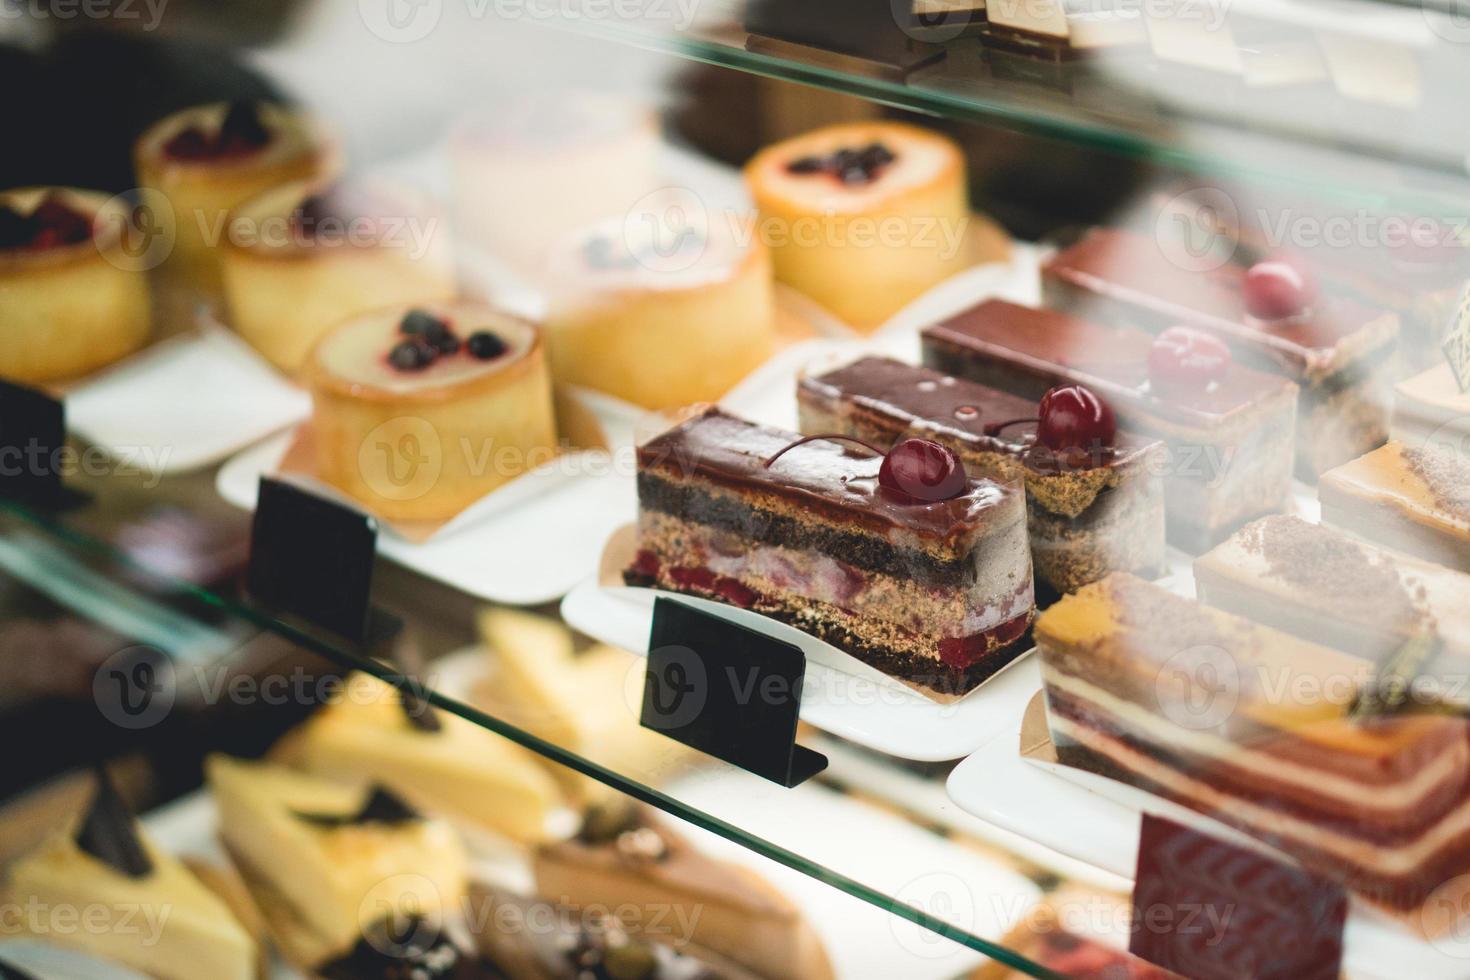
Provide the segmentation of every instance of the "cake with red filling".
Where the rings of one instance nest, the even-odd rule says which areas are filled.
[[[461,302],[381,309],[351,320],[331,332],[315,349],[303,373],[314,401],[313,434],[319,475],[384,518],[403,520],[446,520],[509,480],[553,458],[557,442],[550,384],[540,333],[533,324],[476,304]]]
[[[1425,900],[1470,868],[1470,741],[1464,718],[1441,715],[1364,715],[1355,710],[1376,672],[1373,663],[1252,623],[1119,573],[1064,598],[1038,617],[1035,629],[1051,733],[1060,761],[1130,783],[1220,820],[1292,856],[1312,870],[1338,881],[1417,928],[1434,931],[1445,910]]]
[[[1015,658],[1035,607],[1023,492],[1019,488],[968,475],[955,452],[934,442],[910,438],[884,453],[839,439],[804,437],[709,409],[638,447],[638,552],[625,577],[627,583],[687,593],[740,606],[791,623],[936,700],[964,695]]]
[[[1025,486],[1032,560],[1037,580],[1065,593],[1118,569],[1153,578],[1164,568],[1165,516],[1161,475],[1165,448],[1161,441],[1120,434],[1107,405],[1087,388],[1066,385],[1048,392],[1041,403],[890,358],[867,357],[800,382],[798,389],[800,428],[807,434],[832,432],[852,436],[886,448],[913,437],[932,439],[956,451],[969,474]]]
[[[64,188],[26,188],[0,192],[0,343],[0,377],[23,383],[48,382],[78,376],[106,365],[143,346],[149,334],[151,318],[147,278],[127,252],[131,215],[120,205],[100,193]]]
[[[1251,518],[1282,509],[1291,485],[1297,388],[1287,380],[1243,366],[1215,337],[1179,326],[1156,336],[1137,328],[1105,325],[1058,313],[991,299],[925,330],[921,336],[925,365],[1034,400],[1056,385],[1083,385],[1105,401],[1126,431],[1163,440],[1169,449],[1163,476],[1169,541],[1186,550],[1202,551]]]
[[[1290,379],[1302,389],[1298,408],[1297,473],[1312,481],[1323,471],[1381,445],[1387,439],[1393,382],[1399,373],[1399,319],[1396,313],[1343,294],[1325,294],[1304,262],[1283,257],[1266,258],[1247,268],[1230,262],[1205,270],[1192,270],[1173,260],[1157,241],[1122,229],[1095,229],[1048,261],[1042,271],[1049,305],[1097,319],[1160,331],[1182,323],[1222,340],[1246,364]]]
[[[189,298],[219,303],[222,288],[217,246],[227,233],[228,214],[237,205],[275,186],[296,180],[329,176],[340,164],[335,141],[305,115],[278,105],[242,101],[194,106],[160,119],[139,138],[134,148],[134,164],[141,186],[159,194],[168,206],[157,209],[161,227],[171,230],[174,244],[163,268],[167,285],[188,291]]]
[[[758,209],[757,235],[771,247],[776,277],[814,300],[846,323],[863,331],[873,330],[927,290],[972,264],[966,236],[969,220],[964,157],[957,145],[942,135],[918,127],[888,122],[866,122],[829,126],[765,148],[746,165],[745,177]]]
[[[449,233],[441,214],[425,198],[405,188],[363,184],[328,184],[307,180],[280,185],[242,204],[231,213],[221,261],[230,323],[244,339],[284,371],[298,371],[318,340],[345,319],[390,305],[449,301],[455,296],[456,286]]]

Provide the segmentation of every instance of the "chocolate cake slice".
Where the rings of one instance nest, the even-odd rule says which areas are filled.
[[[638,552],[625,581],[727,602],[791,623],[938,700],[965,694],[1023,652],[1018,643],[1033,615],[1034,599],[1023,493],[1017,488],[982,478],[968,479],[957,457],[936,443],[906,443],[883,456],[864,448],[763,427],[710,408],[638,448]]]
[[[1157,241],[1123,229],[1093,229],[1075,244],[1059,252],[1043,268],[1043,287],[1049,305],[1096,319],[1159,330],[1182,323],[1218,336],[1245,363],[1290,379],[1301,387],[1297,439],[1297,472],[1303,479],[1314,480],[1321,472],[1383,444],[1387,437],[1393,385],[1399,371],[1397,314],[1342,295],[1321,296],[1306,267],[1274,258],[1247,268],[1231,263],[1196,272],[1171,259]]]
[[[1353,709],[1372,676],[1372,664],[1182,598],[1121,572],[1068,596],[1038,617],[1035,634],[1041,659],[1049,727],[1061,761],[1139,786],[1220,820],[1268,843],[1418,925],[1429,922],[1417,914],[1436,888],[1470,869],[1470,741],[1465,718],[1435,715],[1357,717]]]
[[[926,368],[883,357],[865,357],[821,375],[802,379],[797,392],[801,430],[808,434],[840,432],[887,448],[909,437],[932,439],[956,451],[970,474],[1025,487],[1033,567],[1038,580],[1061,594],[1120,569],[1151,578],[1163,572],[1165,536],[1162,478],[1165,448],[1161,442],[1120,433],[1096,452],[1072,452],[1048,446],[1037,438],[1041,410],[1036,402]]]
[[[1212,338],[1182,330],[1158,338],[1136,327],[1102,325],[1055,312],[990,299],[922,332],[923,360],[928,367],[1035,400],[1056,385],[1083,384],[1106,401],[1125,430],[1165,441],[1169,451],[1163,471],[1169,541],[1189,551],[1203,551],[1247,520],[1282,509],[1291,485],[1296,388],[1289,381],[1239,365],[1224,348],[1205,350]],[[1169,344],[1182,334],[1182,348]]]

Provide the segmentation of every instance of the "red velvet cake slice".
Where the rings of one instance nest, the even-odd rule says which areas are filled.
[[[798,389],[799,425],[805,434],[840,432],[887,448],[909,437],[932,439],[956,451],[970,474],[1025,486],[1033,566],[1038,579],[1059,593],[1071,591],[1118,569],[1154,578],[1164,567],[1164,506],[1161,475],[1165,448],[1161,442],[1116,432],[1116,426],[1099,426],[1095,447],[1085,444],[1093,434],[1082,430],[1063,432],[1051,416],[1044,432],[1055,446],[1038,439],[1040,408],[1036,402],[925,368],[882,357],[868,357],[800,382]],[[1048,402],[1055,414],[1063,410],[1065,397],[1055,394]],[[1066,397],[1085,400],[1088,394],[1078,391]],[[1059,444],[1072,435],[1081,445]]]
[[[1180,328],[1156,337],[1138,328],[1102,325],[1055,312],[990,299],[922,332],[923,362],[929,367],[1035,400],[1057,385],[1084,385],[1107,402],[1125,430],[1165,440],[1169,451],[1164,480],[1169,541],[1188,551],[1203,551],[1245,521],[1282,508],[1291,485],[1296,388],[1288,381],[1237,364],[1225,347],[1205,334]]]
[[[1271,258],[1246,268],[1230,262],[1204,271],[1191,271],[1169,257],[1156,240],[1123,229],[1094,229],[1075,244],[1059,252],[1043,267],[1043,284],[1049,305],[1095,318],[1158,330],[1182,323],[1207,332],[1225,342],[1246,364],[1287,377],[1302,388],[1298,419],[1297,472],[1310,481],[1322,472],[1381,445],[1387,437],[1393,385],[1399,371],[1397,314],[1341,296],[1323,297],[1304,264]]]
[[[638,449],[638,556],[623,576],[630,585],[652,586],[735,604],[790,623],[935,699],[946,700],[968,692],[1024,651],[1018,641],[1031,622],[1034,600],[1024,501],[1020,488],[968,477],[955,454],[933,442],[910,440],[884,455],[837,440],[815,439],[753,424],[712,408],[647,442]]]

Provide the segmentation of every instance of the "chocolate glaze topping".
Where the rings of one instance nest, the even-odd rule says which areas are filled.
[[[419,917],[412,917],[405,920],[386,920],[367,927],[366,933],[348,953],[320,968],[318,972],[327,980],[504,980],[507,975],[483,957],[460,948],[453,940]],[[420,944],[414,940],[421,934],[432,935],[432,941]]]
[[[826,401],[850,399],[855,406],[887,418],[897,418],[954,439],[978,451],[1013,455],[1041,473],[1078,468],[1036,442],[1037,403],[973,382],[889,358],[866,357],[817,377],[803,379],[799,385],[804,393]],[[1121,434],[1116,446],[1106,448],[1100,465],[1125,465],[1147,449],[1153,442]]]
[[[299,819],[327,829],[371,823],[378,823],[393,826],[420,821],[423,817],[399,797],[382,786],[375,785],[357,813],[341,814],[316,814],[299,812],[295,814]]]
[[[895,529],[934,539],[950,539],[986,524],[1002,506],[1013,503],[1018,491],[986,479],[970,480],[964,493],[955,498],[929,503],[902,503],[881,490],[878,477],[883,458],[829,441],[814,441],[792,448],[769,468],[764,461],[803,437],[798,434],[747,422],[711,408],[638,448],[639,469],[655,468],[678,476],[697,475],[738,491],[783,496],[839,522],[855,524],[883,533]]]
[[[1048,261],[1042,274],[1096,295],[1136,306],[1177,322],[1184,322],[1216,334],[1239,347],[1255,347],[1297,366],[1317,360],[1346,338],[1387,313],[1343,298],[1321,298],[1305,316],[1267,323],[1249,317],[1241,291],[1246,269],[1231,262],[1211,271],[1193,272],[1171,261],[1155,240],[1121,229],[1096,228]]]
[[[76,842],[79,848],[129,878],[142,878],[152,873],[153,865],[141,841],[134,818],[121,798],[104,767],[99,765],[96,770],[97,788],[87,814],[76,834]]]
[[[1177,419],[1192,424],[1207,424],[1265,399],[1279,396],[1288,390],[1291,382],[1231,362],[1221,384],[1181,391],[1155,392],[1148,379],[1148,358],[1154,336],[1140,328],[1105,326],[1051,310],[1026,307],[992,298],[922,332],[926,364],[950,358],[1000,363],[1024,386],[1044,389],[1058,383],[1075,382],[1093,388],[1126,416],[1130,411]]]

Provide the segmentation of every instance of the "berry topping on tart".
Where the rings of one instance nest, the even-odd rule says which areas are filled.
[[[0,250],[9,249],[43,250],[82,243],[90,239],[93,232],[93,219],[69,205],[54,193],[47,194],[29,215],[22,214],[8,205],[0,205]]]
[[[467,349],[472,356],[482,360],[489,360],[503,355],[508,349],[507,345],[498,335],[491,331],[483,330],[471,334],[467,342]]]
[[[1318,288],[1314,277],[1300,261],[1286,256],[1278,256],[1257,262],[1247,270],[1243,283],[1243,296],[1247,310],[1251,316],[1264,321],[1291,319],[1307,313],[1317,298]]]
[[[1112,409],[1091,390],[1080,385],[1065,385],[1052,388],[1042,398],[1039,405],[1038,442],[1056,452],[1075,450],[1091,451],[1114,446],[1118,430]]]
[[[1147,362],[1150,385],[1159,393],[1184,392],[1203,389],[1212,383],[1223,382],[1231,362],[1230,349],[1217,338],[1202,331],[1184,326],[1172,326],[1161,333],[1152,342]]]
[[[449,320],[415,308],[406,313],[398,325],[398,334],[405,338],[391,348],[387,357],[389,365],[400,371],[410,372],[429,367],[443,357],[452,357],[463,352],[478,360],[491,360],[501,356],[509,350],[509,345],[498,335],[489,329],[472,332],[464,342],[454,333]]]
[[[789,173],[800,175],[813,174],[830,174],[844,184],[854,185],[870,183],[878,177],[884,168],[896,160],[896,155],[881,142],[874,142],[857,149],[843,147],[826,156],[811,155],[800,157],[789,162],[786,167]]]
[[[219,129],[210,134],[198,126],[191,125],[178,132],[164,144],[164,153],[175,159],[194,162],[231,159],[253,154],[270,142],[272,134],[261,118],[258,107],[254,102],[239,101],[230,103]]]

